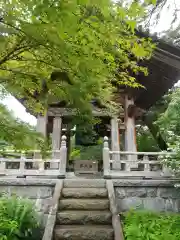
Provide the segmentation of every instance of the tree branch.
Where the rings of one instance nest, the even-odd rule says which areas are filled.
[[[23,46],[21,47],[18,46],[24,41],[23,37],[19,42],[20,43],[17,43],[11,51],[5,56],[0,60],[0,65],[4,64],[7,60],[9,60],[10,57],[17,51],[23,48]]]
[[[32,78],[37,79],[37,76],[33,74],[25,72],[23,72],[11,69],[4,68],[0,67],[0,70],[12,72],[12,73],[25,75]]]

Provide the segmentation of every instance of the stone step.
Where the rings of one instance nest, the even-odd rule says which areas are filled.
[[[109,209],[109,200],[107,199],[61,199],[59,203],[59,208],[60,210],[64,209],[75,210],[105,210]]]
[[[103,179],[65,179],[64,182],[64,188],[106,188],[106,181]]]
[[[57,213],[57,224],[61,224],[65,225],[76,224],[74,225],[83,224],[81,225],[88,224],[110,224],[111,226],[112,222],[112,215],[110,211],[71,211],[65,211],[67,210]]]
[[[57,225],[54,230],[54,240],[113,240],[114,238],[114,232],[112,227],[104,225],[100,226],[84,225],[85,226],[73,225],[63,225],[59,226]]]
[[[63,197],[66,198],[107,198],[108,196],[107,189],[105,188],[63,188],[62,193]]]

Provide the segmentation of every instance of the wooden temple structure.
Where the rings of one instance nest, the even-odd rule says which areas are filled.
[[[135,152],[137,151],[136,138],[136,121],[140,119],[143,120],[143,117],[148,110],[166,93],[167,93],[180,78],[180,48],[174,46],[158,39],[152,39],[157,43],[157,47],[150,61],[140,63],[143,65],[148,67],[149,71],[149,75],[145,76],[141,74],[137,76],[137,81],[142,84],[145,88],[132,88],[118,87],[117,102],[119,105],[119,113],[116,115],[112,115],[107,112],[106,108],[99,107],[99,106],[95,101],[92,105],[92,110],[93,116],[100,118],[102,127],[96,128],[96,130],[101,137],[108,136],[110,140],[110,148],[114,151],[128,151]],[[52,147],[54,151],[60,149],[61,137],[64,133],[67,137],[67,145],[70,149],[70,133],[71,129],[68,127],[75,113],[75,111],[66,107],[65,102],[57,102],[57,103],[49,105],[46,116],[37,116],[37,131],[43,133],[45,136],[52,135]],[[119,156],[115,155],[114,167],[118,168]],[[123,142],[123,149],[120,149],[120,142]]]

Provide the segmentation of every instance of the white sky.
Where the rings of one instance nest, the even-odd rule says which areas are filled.
[[[12,96],[11,95],[7,97],[1,101],[4,104],[8,107],[8,109],[13,111],[16,117],[20,118],[21,119],[26,122],[30,123],[32,125],[36,125],[36,118],[28,113],[26,111],[25,107],[20,103]]]
[[[8,96],[2,101],[8,108],[14,112],[15,116],[16,116],[24,121],[29,123],[33,125],[36,125],[36,118],[26,112],[26,109],[12,96]],[[173,16],[173,12],[174,4],[174,2],[179,9],[180,9],[180,0],[169,0],[170,6],[170,8],[165,10],[161,13],[161,18],[158,25],[154,28],[152,29],[152,33],[157,32],[161,32],[169,29]]]

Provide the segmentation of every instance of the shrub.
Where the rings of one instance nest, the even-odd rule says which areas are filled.
[[[29,200],[14,196],[9,197],[5,195],[1,197],[0,198],[0,240],[28,240],[32,239],[33,231],[38,228],[38,218],[35,211],[33,204],[30,200]]]
[[[99,161],[102,160],[102,145],[98,144],[100,145],[88,146],[79,146],[81,145],[75,146],[77,147],[73,149],[71,153],[71,159],[74,160],[78,159],[83,160],[95,160]]]
[[[126,240],[179,240],[180,238],[180,215],[176,214],[164,213],[157,213],[145,211],[131,211],[122,215],[123,223],[123,227],[124,235]]]

